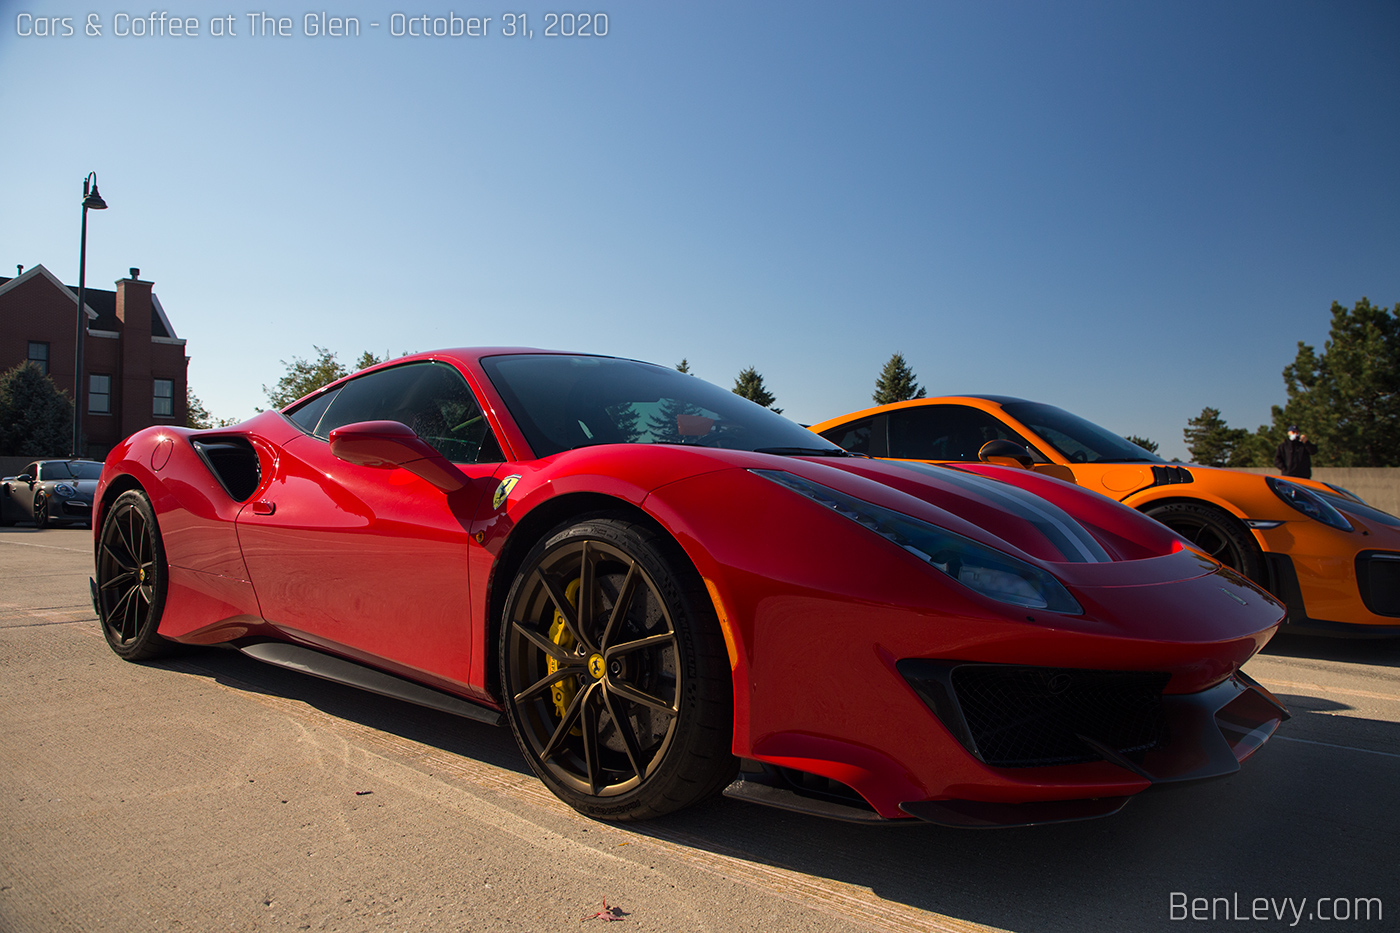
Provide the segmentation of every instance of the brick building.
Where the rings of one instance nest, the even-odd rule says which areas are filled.
[[[87,325],[81,404],[84,454],[100,460],[121,440],[143,427],[160,424],[184,425],[186,417],[187,358],[184,339],[178,338],[149,281],[139,280],[139,269],[132,268],[129,277],[116,281],[116,290],[85,289]],[[40,264],[9,278],[0,277],[0,371],[29,359],[52,378],[57,387],[72,397],[74,382],[77,286],[65,286]]]

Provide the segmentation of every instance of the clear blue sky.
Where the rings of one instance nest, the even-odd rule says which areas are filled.
[[[697,375],[729,387],[740,368],[755,365],[790,417],[807,423],[868,405],[876,374],[893,351],[903,352],[931,394],[990,391],[1049,401],[1185,458],[1181,428],[1207,404],[1252,430],[1286,397],[1280,372],[1301,340],[1322,346],[1331,301],[1400,303],[1400,11],[1396,2],[948,3],[605,2],[607,37],[544,38],[546,6],[519,2],[535,38],[503,37],[503,6],[322,3],[315,8],[361,18],[360,38],[305,37],[302,5],[266,8],[293,21],[292,38],[251,36],[247,10],[205,1],[167,10],[200,18],[200,37],[115,36],[117,4],[0,0],[0,271],[42,263],[65,281],[77,282],[81,179],[95,169],[111,210],[90,216],[88,282],[102,288],[139,265],[188,343],[191,386],[217,416],[249,416],[290,359],[326,345],[348,363],[361,353],[505,343],[612,353],[672,364],[687,357]],[[395,12],[491,16],[487,38],[390,36]],[[24,36],[21,14],[72,19],[73,37]],[[237,36],[210,36],[210,17],[230,13]],[[84,35],[94,10],[103,35]]]

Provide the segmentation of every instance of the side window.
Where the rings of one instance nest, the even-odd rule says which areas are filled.
[[[290,419],[308,433],[316,434],[319,421],[339,389],[317,395],[288,414]]]
[[[379,370],[354,379],[343,385],[329,402],[313,433],[324,440],[334,428],[361,421],[390,420],[406,424],[450,461],[459,462],[497,462],[503,459],[500,448],[480,407],[464,379],[453,367],[445,363],[421,362]]]
[[[992,439],[1008,439],[1027,447],[1039,462],[1045,459],[1035,448],[993,416],[978,409],[960,405],[929,405],[898,410],[889,414],[889,457],[901,459],[959,461],[977,462],[980,448]]]
[[[840,447],[851,452],[872,455],[871,446],[874,418],[867,418],[823,432],[823,437]]]

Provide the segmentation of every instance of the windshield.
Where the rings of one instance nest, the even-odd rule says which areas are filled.
[[[1153,463],[1165,463],[1162,458],[1091,422],[1051,405],[1028,402],[1012,402],[1003,405],[1003,410],[1036,433],[1068,460],[1075,463],[1146,462]]]
[[[840,448],[768,409],[707,382],[669,368],[636,361],[605,357],[530,354],[489,357],[480,361],[536,455],[542,457],[570,449],[603,444],[628,443],[676,444],[740,450],[780,449],[784,452],[841,453]]]
[[[100,478],[102,467],[100,463],[84,461],[46,461],[43,466],[43,479],[66,479],[95,480]]]

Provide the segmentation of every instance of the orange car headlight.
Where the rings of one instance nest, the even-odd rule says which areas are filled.
[[[1266,481],[1270,489],[1283,501],[1291,507],[1309,517],[1331,527],[1350,532],[1353,528],[1349,521],[1335,508],[1315,493],[1304,487],[1273,476],[1265,476]]]

